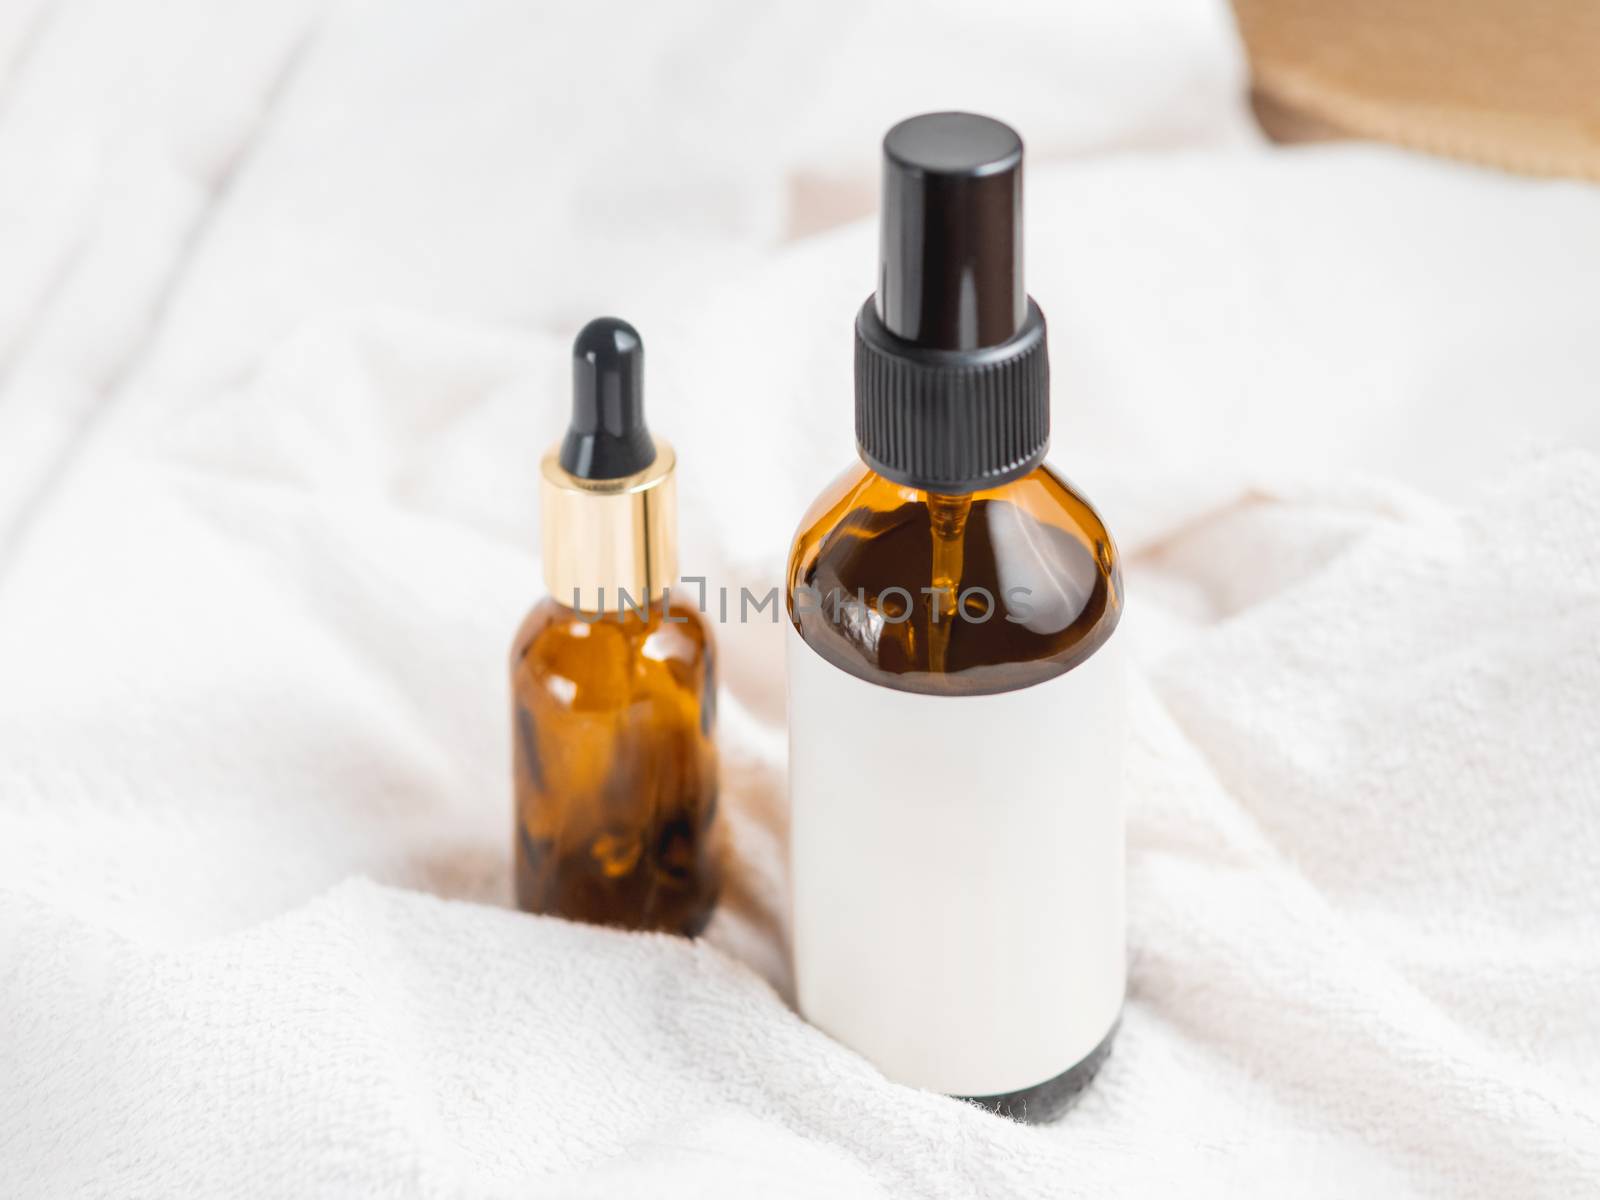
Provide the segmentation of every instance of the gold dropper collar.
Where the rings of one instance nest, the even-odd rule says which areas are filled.
[[[658,600],[677,578],[675,454],[669,442],[652,436],[656,456],[649,466],[631,475],[610,479],[584,479],[560,466],[558,445],[545,454],[541,466],[542,549],[546,590],[560,603],[587,612],[616,612]]]

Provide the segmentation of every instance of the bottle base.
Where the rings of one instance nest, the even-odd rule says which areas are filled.
[[[956,1097],[1022,1123],[1039,1124],[1054,1120],[1070,1109],[1095,1076],[1109,1054],[1120,1023],[1120,1016],[1103,1040],[1081,1061],[1055,1077],[1024,1089],[1002,1094]]]
[[[515,836],[513,887],[515,905],[523,912],[633,931],[666,933],[692,938],[699,936],[709,923],[719,899],[720,880],[716,871],[706,868],[687,880],[662,878],[662,873],[648,860],[638,870],[619,878],[608,878],[594,869],[593,855],[571,856],[564,862],[549,845],[531,837],[519,821]]]

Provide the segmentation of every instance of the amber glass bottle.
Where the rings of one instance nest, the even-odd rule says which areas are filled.
[[[676,571],[672,448],[645,430],[642,405],[642,345],[635,331],[620,321],[600,319],[587,326],[574,345],[574,426],[541,465],[545,577],[551,595],[531,610],[514,642],[511,663],[515,797],[515,884],[520,908],[595,923],[692,935],[703,929],[717,900],[721,863],[716,840],[717,760],[713,738],[716,680],[711,632],[694,606],[671,597],[668,581]]]
[[[1022,1120],[1050,1119],[1088,1083],[1109,1051],[1125,989],[1121,772],[1120,572],[1114,542],[1091,505],[1044,462],[1050,423],[1044,316],[1023,291],[1020,254],[1021,140],[1004,124],[964,113],[912,117],[886,136],[880,287],[856,318],[856,436],[863,463],[846,471],[804,516],[788,565],[792,911],[796,985],[802,1013],[901,1082],[970,1099]]]

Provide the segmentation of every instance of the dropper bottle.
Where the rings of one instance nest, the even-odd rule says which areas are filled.
[[[969,113],[933,113],[903,121],[885,135],[878,287],[855,318],[855,427],[859,456],[804,516],[789,554],[787,607],[793,955],[801,1013],[902,1083],[966,1098],[1022,1120],[1045,1120],[1061,1111],[1093,1076],[1109,1051],[1124,995],[1121,642],[1115,636],[1124,602],[1117,550],[1097,512],[1045,459],[1051,420],[1045,317],[1023,288],[1021,138],[1004,123]]]
[[[511,658],[516,902],[525,910],[594,923],[694,935],[705,926],[717,898],[721,868],[716,844],[717,758],[714,740],[716,681],[711,631],[695,606],[670,594],[677,575],[674,450],[646,427],[643,397],[643,343],[634,327],[616,318],[598,318],[581,330],[573,346],[573,398],[570,428],[541,461],[543,569],[548,595],[533,608],[517,633]]]

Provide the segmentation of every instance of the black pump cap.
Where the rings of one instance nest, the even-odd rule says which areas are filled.
[[[1000,121],[971,113],[943,112],[912,117],[894,126],[885,137],[879,281],[876,310],[885,328],[895,336],[923,348],[969,350],[1001,343],[1017,334],[1027,314],[1022,265],[1021,174],[1023,147],[1018,133]]]
[[[573,343],[573,399],[571,420],[559,452],[560,466],[574,476],[586,479],[612,479],[631,475],[649,466],[655,459],[655,446],[645,422],[643,403],[643,342],[635,328],[620,318],[602,317],[588,322]]]
[[[885,137],[878,291],[856,317],[856,440],[861,457],[874,471],[898,483],[937,494],[966,494],[1003,484],[1035,469],[1043,460],[1049,441],[1049,372],[1045,318],[1024,291],[1021,241],[1022,141],[1012,128],[991,118],[965,113],[935,113],[911,118],[893,127]]]

